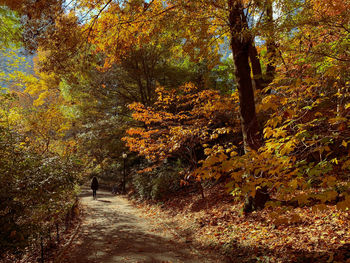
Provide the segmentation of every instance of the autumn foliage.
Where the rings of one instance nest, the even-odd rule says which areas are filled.
[[[300,216],[294,215],[293,209],[307,209],[314,211],[345,213],[350,209],[350,132],[350,78],[349,71],[350,1],[310,0],[253,1],[233,0],[206,1],[198,0],[113,1],[77,0],[67,5],[66,1],[2,1],[0,16],[8,30],[0,30],[1,54],[6,54],[0,73],[2,89],[7,91],[2,95],[0,132],[1,150],[8,158],[1,159],[6,177],[0,177],[18,189],[26,188],[25,194],[37,209],[25,212],[37,222],[45,210],[63,209],[57,202],[62,193],[72,197],[76,174],[71,178],[66,167],[78,170],[82,163],[85,168],[82,174],[96,174],[114,183],[127,182],[130,189],[148,196],[161,196],[166,199],[165,189],[182,192],[179,177],[195,184],[223,184],[235,201],[244,205],[244,212],[265,208],[266,218],[280,225],[300,223]],[[30,233],[44,229],[44,224],[36,231],[26,220],[23,225],[9,224],[6,234],[9,238],[30,240]],[[18,69],[22,60],[16,52],[6,51],[22,45],[28,50],[37,54],[32,71],[22,72]],[[10,201],[16,212],[22,208],[24,200],[16,190]],[[66,186],[53,194],[49,191],[61,182],[67,182]],[[41,202],[35,204],[34,189],[41,189]],[[30,173],[32,185],[22,176],[26,172]],[[0,211],[11,217],[5,205]],[[45,201],[55,199],[51,206]],[[277,211],[284,211],[286,215],[279,215]],[[171,187],[160,187],[163,182]],[[124,160],[123,153],[129,153]]]
[[[210,144],[224,134],[226,138],[239,128],[237,113],[237,109],[234,103],[235,97],[223,97],[217,91],[209,90],[199,90],[193,84],[189,83],[176,90],[169,90],[159,87],[157,90],[158,98],[155,104],[151,107],[147,107],[139,103],[130,104],[129,108],[134,112],[132,116],[137,121],[141,123],[140,127],[131,128],[126,132],[129,136],[124,138],[130,150],[136,151],[147,158],[153,161],[161,161],[167,158],[172,157],[179,158],[185,161],[193,168],[197,167],[199,161],[203,155],[203,145]]]

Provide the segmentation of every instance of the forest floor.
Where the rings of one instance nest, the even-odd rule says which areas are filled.
[[[80,230],[76,237],[60,259],[60,262],[73,263],[83,263],[134,262],[147,262],[151,263],[164,262],[194,262],[225,262],[225,259],[220,255],[214,252],[209,252],[203,249],[199,250],[195,249],[190,243],[190,241],[177,236],[171,229],[156,218],[148,218],[142,215],[142,211],[131,204],[131,202],[121,196],[115,196],[105,191],[98,191],[96,200],[94,201],[88,188],[84,188],[80,198],[82,209],[82,221]]]
[[[232,196],[228,194],[223,185],[217,185],[205,190],[206,199],[202,199],[200,193],[180,193],[164,202],[154,202],[134,201],[134,205],[141,209],[145,217],[162,221],[170,227],[196,247],[210,248],[221,253],[229,258],[228,262],[238,263],[243,262],[297,262],[301,263],[324,262],[333,262],[350,263],[350,213],[338,211],[335,205],[328,205],[319,209],[308,207],[297,208],[285,207],[268,208],[245,216],[241,213],[243,203],[234,201]]]

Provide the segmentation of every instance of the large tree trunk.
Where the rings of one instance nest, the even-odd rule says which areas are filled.
[[[243,11],[243,4],[238,0],[228,0],[229,14],[229,22],[231,37],[231,46],[235,67],[235,74],[238,86],[239,99],[240,103],[240,111],[241,125],[243,137],[244,147],[246,153],[251,150],[257,150],[262,144],[259,125],[258,125],[255,107],[254,93],[251,75],[251,68],[249,62],[249,52],[252,45],[252,40],[249,34],[247,21]],[[255,197],[248,197],[245,204],[244,211],[249,213],[253,210],[263,208],[266,202],[269,198],[267,188],[263,187],[257,189]]]
[[[249,62],[249,51],[252,45],[252,41],[250,36],[245,36],[246,32],[248,32],[248,27],[244,13],[242,4],[238,1],[233,0],[229,0],[229,19],[231,35],[231,46],[235,68],[235,75],[238,86],[240,105],[240,116],[245,152],[249,151],[250,149],[257,150],[261,145],[258,123],[256,116],[254,94],[251,75],[251,70]]]

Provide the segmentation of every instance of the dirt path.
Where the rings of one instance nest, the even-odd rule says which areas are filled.
[[[102,191],[98,191],[97,196],[97,200],[93,200],[89,189],[84,188],[81,197],[81,202],[84,209],[83,220],[79,233],[72,243],[70,247],[66,252],[61,262],[70,263],[83,263],[136,262],[173,262],[223,262],[210,255],[205,255],[189,247],[186,243],[182,242],[170,231],[164,228],[164,226],[148,220],[141,217],[139,210],[135,208],[125,199],[119,196],[114,196],[107,192]]]

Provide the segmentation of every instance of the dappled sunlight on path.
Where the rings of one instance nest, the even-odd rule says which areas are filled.
[[[139,210],[131,206],[127,200],[119,196],[113,196],[107,192],[101,191],[97,191],[97,200],[93,200],[92,195],[88,189],[84,188],[81,196],[81,200],[84,210],[83,222],[78,237],[73,241],[72,246],[66,253],[62,262],[70,263],[115,262],[216,262],[206,258],[202,258],[196,253],[184,244],[179,241],[168,231],[161,231],[159,227],[153,225],[147,220],[142,218],[138,215]]]

